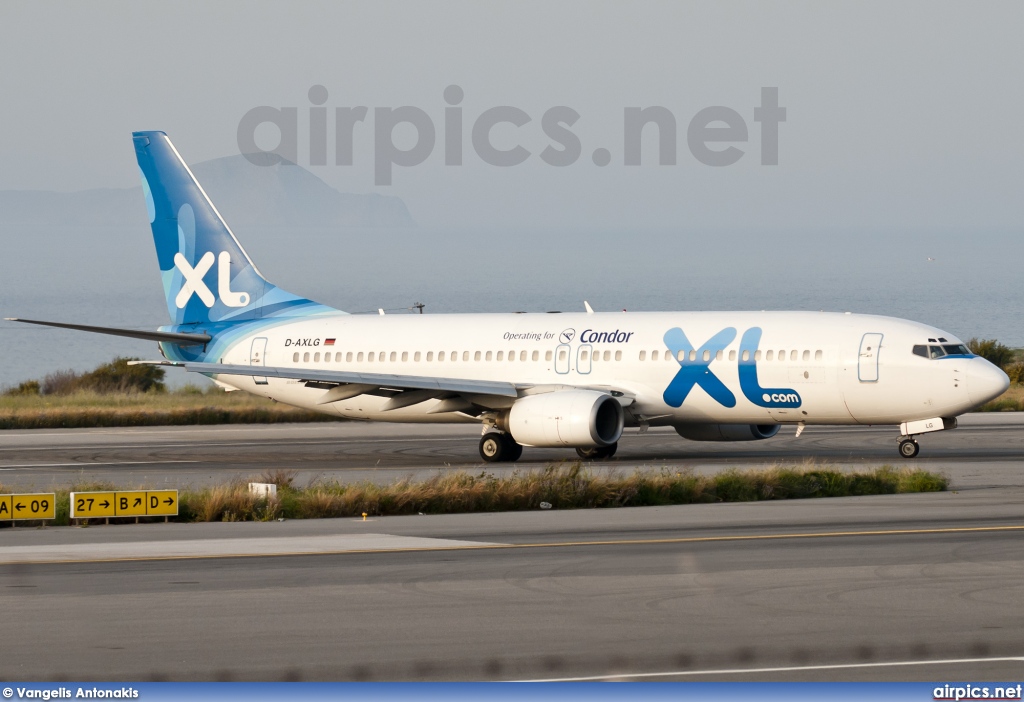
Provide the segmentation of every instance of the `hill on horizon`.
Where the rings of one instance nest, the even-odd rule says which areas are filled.
[[[318,228],[351,227],[410,227],[416,225],[403,200],[396,196],[341,193],[304,168],[288,162],[271,165],[256,165],[243,155],[238,154],[193,164],[189,167],[230,226],[314,227]],[[0,190],[0,225],[65,226],[130,226],[145,222],[145,207],[141,186],[130,188],[100,188],[65,193],[39,190]]]

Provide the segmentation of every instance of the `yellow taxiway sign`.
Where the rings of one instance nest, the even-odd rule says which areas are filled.
[[[51,493],[33,493],[29,494],[14,494],[0,495],[0,520],[50,520],[55,519],[55,495]]]
[[[142,516],[174,516],[178,514],[178,490],[155,490],[153,491],[119,491],[79,492],[71,493],[71,518],[119,517]]]

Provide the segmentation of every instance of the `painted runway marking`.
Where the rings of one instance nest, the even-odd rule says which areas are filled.
[[[231,543],[246,544],[235,551],[222,550],[217,553],[194,552],[189,554],[173,553],[82,558],[69,551],[66,558],[45,557],[38,549],[16,546],[0,547],[0,564],[45,563],[59,564],[191,560],[222,558],[281,557],[308,555],[334,556],[358,554],[368,554],[533,549],[605,546],[638,546],[750,541],[813,539],[918,535],[1014,532],[1024,531],[1024,525],[1001,526],[825,532],[666,538],[660,539],[633,539],[515,544],[433,539],[376,534],[372,535],[396,540],[410,539],[409,546],[397,546],[394,541],[387,548],[352,548],[332,549],[322,548],[310,551],[306,545],[296,550],[280,551],[265,548],[258,552],[245,552],[251,539],[215,540],[226,545]],[[275,541],[281,544],[288,538],[304,543],[317,537],[286,537]],[[175,544],[168,541],[135,542],[135,546],[149,544]],[[361,538],[369,535],[337,535],[337,538]],[[91,545],[97,547],[112,546],[103,543]],[[416,539],[421,539],[421,545],[413,545]],[[18,558],[23,554],[28,554],[29,558]]]
[[[725,669],[686,671],[675,671],[652,673],[630,673],[614,675],[586,676],[545,679],[512,681],[516,682],[569,682],[604,681],[666,677],[731,675],[837,670],[916,666],[969,664],[1003,662],[1024,662],[1024,657],[994,657],[992,658],[977,658],[934,660],[902,661],[848,664],[832,664],[804,666],[769,667],[745,669]]]
[[[15,464],[1,466],[0,470],[8,470],[38,468],[61,467],[83,467],[129,465],[145,465],[168,464],[191,463],[198,463],[201,461],[195,460],[159,460],[155,461],[129,461],[107,462],[80,462],[58,463],[26,464]]]

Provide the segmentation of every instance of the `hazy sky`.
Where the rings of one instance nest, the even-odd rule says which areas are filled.
[[[66,3],[5,0],[0,12],[0,189],[70,189],[135,185],[137,172],[128,133],[141,129],[165,129],[186,159],[195,162],[238,152],[236,134],[241,117],[255,106],[297,107],[299,163],[309,167],[309,88],[321,84],[328,90],[328,165],[310,169],[342,191],[401,195],[417,222],[432,227],[650,227],[776,229],[805,228],[1020,230],[1024,217],[1024,77],[1024,2],[853,2],[406,2],[118,2]],[[407,105],[424,109],[437,129],[437,142],[424,164],[395,168],[392,186],[374,186],[374,108]],[[750,135],[737,164],[719,168],[703,165],[687,149],[687,126],[700,109],[711,106],[728,106],[741,116]],[[643,165],[624,166],[623,109],[666,106],[677,120],[677,165],[658,166],[654,127],[644,133]],[[531,156],[515,167],[485,164],[471,149],[471,126],[486,109],[517,106],[532,119],[521,127],[499,124],[490,137],[496,148],[525,147]],[[541,127],[542,114],[553,106],[569,106],[581,115],[571,130],[582,143],[582,155],[572,166],[558,168],[538,156],[551,142]],[[761,134],[753,115],[763,87],[777,87],[788,118],[779,127],[779,166],[760,165]],[[463,88],[463,166],[444,166],[444,89],[453,83]],[[370,115],[355,128],[354,166],[334,164],[334,107],[368,106]],[[416,133],[407,125],[393,133],[397,146],[411,147]],[[596,148],[608,148],[611,164],[599,168],[590,157]],[[272,147],[272,129],[265,125],[256,136]]]

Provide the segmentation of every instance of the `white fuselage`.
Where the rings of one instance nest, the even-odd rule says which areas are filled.
[[[912,347],[961,344],[954,336],[930,326],[889,317],[819,312],[655,312],[647,313],[400,315],[377,316],[345,315],[275,321],[231,343],[214,362],[509,382],[519,387],[603,389],[623,393],[628,401],[627,424],[677,425],[695,423],[752,424],[892,424],[925,418],[957,416],[1003,392],[1005,375],[979,357],[953,354],[937,360],[912,353]],[[222,375],[218,382],[293,405],[356,419],[402,422],[458,422],[475,420],[459,412],[433,413],[437,399],[390,411],[380,411],[387,398],[370,393],[327,404],[317,404],[328,391],[297,380]],[[747,382],[741,381],[745,362]]]

